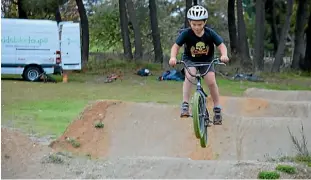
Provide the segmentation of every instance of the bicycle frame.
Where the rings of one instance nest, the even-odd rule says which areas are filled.
[[[201,148],[202,147],[206,147],[207,143],[207,126],[208,128],[210,122],[209,113],[206,106],[207,102],[207,98],[206,97],[208,96],[205,92],[201,84],[201,77],[204,77],[209,71],[212,65],[217,64],[225,64],[220,62],[219,58],[217,58],[212,60],[212,62],[208,63],[199,63],[187,64],[183,61],[178,62],[178,64],[183,63],[188,72],[191,76],[196,78],[197,82],[196,85],[196,91],[194,94],[193,98],[193,102],[192,102],[194,107],[192,110],[193,125],[195,134],[196,137],[200,139]],[[204,74],[200,74],[200,72],[197,67],[199,66],[209,66]],[[190,66],[195,67],[197,68],[196,75],[192,74],[189,68]],[[190,82],[193,84],[195,83]]]
[[[196,91],[200,93],[204,98],[204,105],[206,105],[206,98],[208,95],[204,90],[201,84],[201,78],[205,76],[209,71],[212,65],[217,64],[222,65],[226,65],[226,64],[221,62],[219,58],[214,58],[210,63],[202,62],[193,63],[192,65],[187,65],[184,61],[180,61],[176,63],[179,64],[183,64],[187,70],[189,74],[193,77],[195,77],[197,81],[196,86]],[[200,73],[197,67],[201,67],[199,66],[209,66],[205,73],[201,74]],[[196,75],[194,75],[190,72],[189,67],[196,67],[197,71],[196,70]]]

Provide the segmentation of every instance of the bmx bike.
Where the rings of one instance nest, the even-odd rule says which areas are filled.
[[[193,83],[189,80],[192,84],[196,85],[196,90],[193,95],[191,103],[192,115],[189,115],[192,117],[193,121],[193,125],[196,138],[200,139],[200,143],[201,147],[205,148],[207,146],[207,142],[208,136],[207,127],[211,125],[209,124],[214,122],[210,121],[209,113],[206,104],[207,106],[207,97],[208,95],[204,90],[201,84],[201,78],[205,76],[208,72],[212,65],[225,65],[227,64],[221,62],[219,58],[215,58],[209,63],[204,62],[200,63],[192,63],[188,65],[183,61],[178,61],[177,64],[183,64],[186,69],[191,76],[196,78],[196,84]],[[204,74],[201,74],[197,68],[203,66],[208,66],[208,68]],[[189,67],[196,67],[197,71],[196,75],[193,75],[189,69]]]

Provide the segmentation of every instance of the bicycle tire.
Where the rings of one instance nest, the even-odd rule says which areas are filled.
[[[192,112],[193,126],[196,138],[200,139],[201,137],[199,122],[199,117],[200,119],[199,115],[200,111],[199,113],[199,102],[201,94],[200,93],[196,91],[194,94],[193,100],[192,103]]]
[[[205,148],[207,145],[207,138],[208,136],[207,131],[207,127],[209,122],[209,118],[208,111],[206,105],[205,97],[202,93],[200,97],[201,103],[199,100],[200,104],[200,113],[201,115],[199,120],[200,136],[200,144],[202,148]]]
[[[206,112],[205,109],[206,111],[205,98],[204,100],[205,96],[201,93],[203,92],[198,92],[200,93],[199,102],[199,115],[200,115],[198,119],[199,120],[198,125],[199,123],[200,138],[204,137],[203,136],[204,131],[205,119]]]
[[[205,119],[206,126],[204,123],[204,125],[203,134],[201,138],[200,139],[200,144],[202,148],[206,148],[207,147],[208,137],[208,128],[207,130],[209,121],[208,119],[207,121],[207,123]],[[206,108],[206,116],[210,115],[209,114]],[[208,116],[207,118],[209,118]]]
[[[204,127],[205,130],[204,131],[203,135],[200,139],[200,144],[202,148],[206,148],[207,147],[207,143],[208,133],[207,135],[208,131],[207,133],[207,127]]]

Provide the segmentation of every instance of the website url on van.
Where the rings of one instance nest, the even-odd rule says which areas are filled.
[[[44,39],[40,38],[41,39],[31,37],[30,36],[28,37],[19,37],[13,36],[15,37],[9,36],[5,36],[7,37],[2,37],[1,39],[1,43],[6,44],[21,44],[19,43],[28,44],[37,44],[39,45],[48,43],[48,39],[46,38],[42,38]]]

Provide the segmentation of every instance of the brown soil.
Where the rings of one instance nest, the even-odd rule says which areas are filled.
[[[117,104],[115,103],[117,102],[107,101],[102,102],[100,101],[92,104],[87,107],[79,118],[71,123],[66,129],[64,134],[55,141],[53,141],[49,146],[58,151],[62,150],[66,150],[70,151],[74,153],[85,155],[90,155],[93,157],[104,157],[107,153],[109,145],[110,139],[110,135],[107,130],[107,128],[95,128],[95,124],[102,121],[105,125],[111,123],[105,119],[106,111],[109,106]],[[76,140],[80,145],[79,147],[74,147],[68,140],[68,138]]]
[[[98,101],[88,106],[83,112],[81,116],[70,124],[63,135],[55,141],[49,146],[58,151],[67,150],[79,154],[86,155],[90,155],[94,158],[105,158],[111,156],[128,156],[133,154],[181,157],[190,158],[194,160],[211,159],[217,158],[217,153],[212,151],[212,147],[215,143],[215,130],[218,134],[223,131],[227,131],[231,128],[225,124],[221,126],[213,126],[208,129],[209,138],[208,139],[208,148],[201,148],[199,139],[196,139],[193,130],[191,118],[183,119],[178,118],[179,112],[179,107],[173,108],[169,106],[163,108],[162,105],[124,102],[116,101]],[[238,105],[239,109],[234,113],[241,115],[258,115],[268,107],[268,102],[265,100],[251,98],[247,99],[235,100],[234,106]],[[233,106],[229,104],[234,101],[229,97],[220,97],[220,101],[225,111]],[[67,140],[67,138],[74,138],[80,143],[80,147],[74,148]],[[213,105],[211,97],[208,97],[208,108],[211,117],[213,116],[212,109]],[[100,121],[104,123],[104,128],[94,128],[95,123]],[[164,131],[160,131],[151,127],[154,121],[159,121],[156,127]],[[148,146],[154,146],[152,142],[159,144],[153,149],[154,153],[149,151],[153,148]],[[133,124],[140,127],[138,129],[133,128]],[[163,138],[171,139],[166,141],[162,141]],[[226,141],[232,141],[229,136]],[[144,144],[147,140],[150,143]],[[149,134],[153,132],[152,136]]]
[[[209,144],[207,148],[201,148],[199,140],[194,135],[191,118],[179,119],[179,106],[174,106],[152,103],[139,103],[116,101],[97,101],[87,106],[78,118],[70,124],[62,136],[50,144],[50,148],[32,141],[24,134],[4,128],[1,129],[2,137],[2,173],[8,178],[36,177],[43,178],[51,177],[58,178],[96,178],[94,172],[106,179],[105,173],[111,176],[115,173],[113,169],[119,167],[119,173],[123,172],[120,168],[127,166],[132,160],[119,166],[111,165],[111,171],[102,173],[108,168],[100,163],[91,166],[89,161],[84,161],[74,164],[76,160],[68,160],[68,167],[63,165],[42,165],[41,159],[52,152],[67,151],[83,155],[89,155],[94,158],[137,157],[141,156],[162,157],[174,157],[189,158],[195,160],[209,160],[213,159],[224,160],[258,160],[268,153],[273,157],[281,150],[285,153],[290,153],[293,149],[290,137],[288,136],[287,127],[290,126],[294,134],[299,135],[300,127],[299,121],[304,122],[304,129],[311,129],[311,123],[307,120],[310,116],[309,110],[311,105],[306,102],[286,102],[272,101],[268,99],[225,97],[221,96],[220,101],[223,107],[224,121],[222,126],[209,126]],[[209,164],[205,169],[217,173],[216,167],[219,161],[206,161],[213,163],[212,168]],[[143,167],[138,162],[136,169],[129,165],[129,172],[140,172]],[[80,147],[73,147],[67,138],[73,138],[80,143]],[[208,110],[212,113],[213,102],[208,96]],[[230,172],[235,166],[226,166],[221,173]],[[104,122],[104,128],[95,128],[95,123]],[[167,161],[165,165],[160,164],[159,168],[165,169],[171,162]],[[195,171],[189,170],[194,175],[199,174]],[[161,171],[153,171],[156,176]],[[155,165],[150,162],[147,168]],[[239,168],[233,171],[240,173]],[[57,176],[56,172],[60,172],[62,175]],[[187,170],[192,168],[182,167]],[[311,138],[307,133],[307,139]],[[144,172],[151,172],[149,169]]]
[[[269,108],[269,103],[268,101],[264,99],[254,98],[234,98],[226,96],[220,96],[220,103],[222,106],[225,113],[231,112],[235,114],[232,115],[254,116],[257,116],[265,113],[265,110]],[[213,102],[210,96],[208,98],[208,109],[211,113],[212,112]]]
[[[41,151],[45,151],[50,148],[48,148],[30,140],[29,137],[18,131],[12,130],[5,128],[1,128],[1,149],[2,153],[1,154],[2,158],[11,159],[15,159],[20,160],[21,158],[30,161],[32,157],[28,156],[31,154],[36,153],[40,153]]]
[[[18,131],[13,130],[5,128],[1,128],[1,159],[2,159],[1,163],[2,167],[1,168],[2,173],[5,172],[7,176],[15,176],[14,172],[21,172],[27,169],[29,165],[33,163],[38,161],[42,155],[50,152],[51,150],[47,147],[37,143],[30,140],[29,137]],[[15,171],[11,171],[12,168]]]
[[[130,155],[141,151],[140,155],[153,155],[183,157],[191,158],[195,160],[204,159],[213,159],[215,155],[213,153],[210,145],[206,148],[200,148],[199,139],[195,139],[193,131],[191,118],[183,119],[178,118],[179,108],[159,107],[156,105],[149,105],[125,102],[113,101],[98,101],[86,108],[79,119],[72,122],[61,137],[50,144],[50,147],[58,151],[68,150],[79,154],[90,155],[94,158],[104,158],[111,156]],[[80,147],[75,148],[65,139],[74,138],[80,143]],[[104,128],[95,129],[94,124],[101,120],[104,124]],[[210,144],[212,144],[213,130],[209,130]],[[147,126],[149,125],[162,129],[164,132],[157,132],[158,130]],[[154,120],[158,120],[159,124],[155,126],[152,125]],[[154,152],[151,152],[152,147],[147,146],[156,146]],[[137,129],[132,127],[134,125],[141,126]],[[149,133],[154,131],[153,138]],[[138,106],[132,109],[134,105]],[[152,110],[154,114],[149,111]],[[139,117],[146,117],[139,119]],[[159,117],[157,118],[157,113]],[[144,143],[150,141],[146,144]]]

